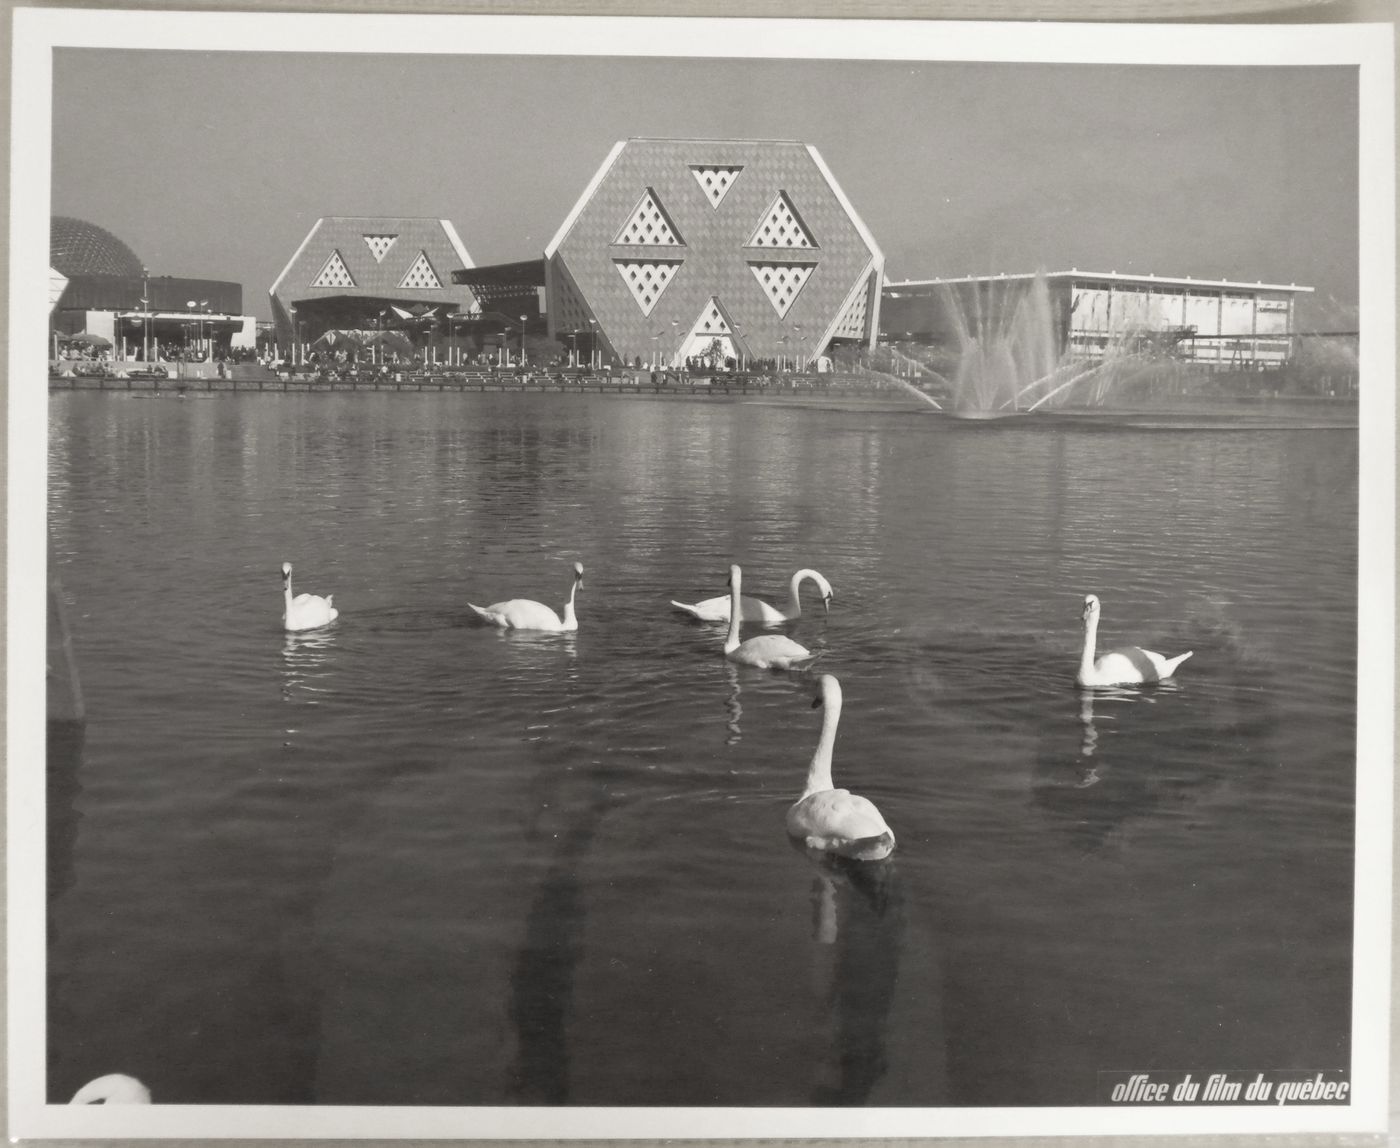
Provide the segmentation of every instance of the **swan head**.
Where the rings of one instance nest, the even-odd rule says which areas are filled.
[[[739,587],[741,583],[741,568],[737,565],[731,565],[729,568],[729,575],[727,584],[731,589]]]
[[[812,708],[829,707],[833,705],[839,705],[842,696],[841,689],[838,679],[830,674],[823,674],[818,678],[816,695],[812,704]]]
[[[824,610],[829,612],[830,604],[834,599],[834,591],[830,583],[825,578],[825,577],[814,571],[815,579],[817,581],[821,594],[822,603]]]
[[[103,1104],[151,1104],[150,1090],[140,1081],[133,1077],[122,1074],[110,1074],[98,1078],[83,1086],[70,1101],[70,1105]]]
[[[1092,594],[1085,595],[1082,618],[1086,622],[1097,617],[1100,612],[1100,602],[1096,595]]]
[[[580,588],[583,584],[584,568],[581,562],[575,561],[574,566],[575,581]]]
[[[283,562],[281,566],[281,573],[284,581],[290,578],[292,571],[292,565],[288,562]]]

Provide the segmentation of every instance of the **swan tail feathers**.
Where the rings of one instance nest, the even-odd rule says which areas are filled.
[[[817,651],[819,652],[809,654],[805,657],[793,658],[788,664],[789,668],[796,670],[803,670],[810,669],[817,660],[825,656],[825,651]]]
[[[672,600],[670,604],[678,610],[682,611],[695,618],[701,618],[698,610],[693,606],[685,604]]]
[[[876,861],[885,859],[893,852],[895,845],[894,834],[887,829],[884,833],[850,842],[846,849],[842,850],[843,855],[855,860],[864,861]]]
[[[1193,656],[1194,651],[1187,651],[1187,652],[1167,660],[1164,667],[1163,677],[1171,675],[1176,669],[1179,666],[1188,659]]]

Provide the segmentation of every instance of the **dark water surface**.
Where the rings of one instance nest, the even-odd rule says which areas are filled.
[[[981,426],[906,410],[524,395],[259,395],[153,398],[73,393],[51,398],[50,523],[90,719],[77,773],[50,787],[49,1092],[56,1102],[99,1073],[129,1071],[170,1104],[1078,1105],[1095,1102],[1099,1070],[1334,1070],[1349,1066],[1358,439],[1354,429],[1137,426],[1126,420]],[[820,724],[810,678],[734,668],[721,657],[722,628],[689,622],[667,605],[722,594],[729,562],[743,565],[746,591],[779,597],[792,570],[813,565],[833,582],[837,601],[787,627],[845,687],[835,780],[877,801],[899,840],[892,861],[863,869],[824,870],[786,842],[782,815],[799,793]],[[1195,653],[1173,685],[1082,698],[1073,685],[1084,593],[1103,599],[1102,641]],[[521,636],[471,627],[468,606],[521,595],[561,606],[575,559],[587,567],[576,635]],[[287,559],[298,591],[334,593],[341,619],[325,631],[289,638],[280,629],[280,563]]]

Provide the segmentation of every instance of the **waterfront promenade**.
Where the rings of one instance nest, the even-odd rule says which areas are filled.
[[[625,371],[616,373],[479,371],[399,371],[328,374],[315,372],[281,371],[242,365],[230,368],[229,377],[177,377],[65,376],[50,374],[49,385],[52,390],[139,391],[169,393],[208,392],[343,392],[368,391],[451,392],[532,392],[605,393],[686,396],[855,397],[878,401],[906,402],[911,396],[905,386],[879,376],[843,374],[697,374],[678,372]]]

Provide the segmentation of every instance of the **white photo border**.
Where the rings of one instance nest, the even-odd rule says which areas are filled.
[[[11,1138],[664,1139],[831,1138],[1192,1134],[1385,1133],[1388,1121],[1394,708],[1395,442],[1395,212],[1393,26],[1386,24],[1070,24],[828,19],[352,14],[15,8],[12,27],[7,659],[8,863],[8,1107]],[[34,671],[45,656],[47,393],[34,381],[46,374],[53,49],[63,47],[254,52],[417,54],[426,44],[434,54],[656,56],[1148,65],[1350,65],[1359,71],[1361,405],[1360,410],[1357,762],[1351,1105],[1315,1107],[900,1109],[151,1106],[65,1106],[45,1103],[45,898],[44,675]]]

